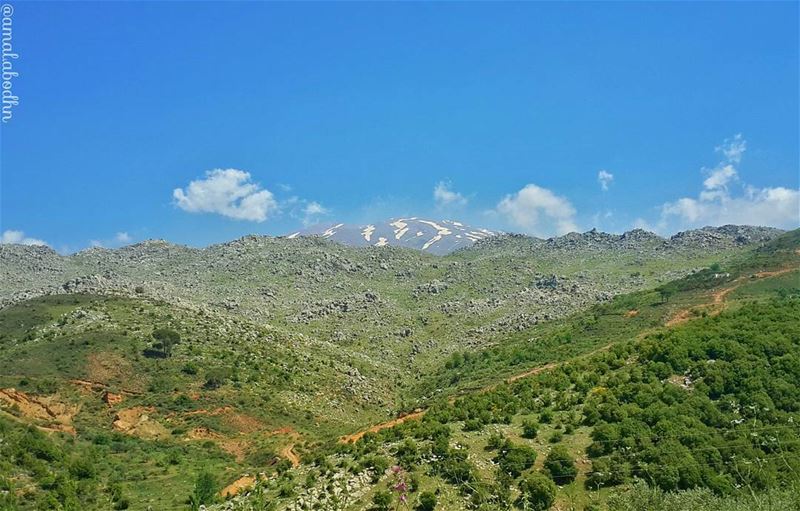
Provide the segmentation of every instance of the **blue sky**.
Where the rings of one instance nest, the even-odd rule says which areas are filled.
[[[109,247],[153,237],[200,246],[252,233],[285,234],[317,221],[365,222],[406,215],[459,219],[474,225],[545,236],[595,227],[616,233],[639,226],[665,233],[706,224],[755,223],[791,227],[798,226],[798,109],[798,3],[195,3],[183,2],[13,3],[14,93],[21,100],[2,129],[0,229],[6,242],[43,240],[60,251],[78,250],[96,241]]]

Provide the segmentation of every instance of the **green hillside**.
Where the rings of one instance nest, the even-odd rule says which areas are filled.
[[[799,408],[800,268],[798,230],[760,245],[714,253],[684,252],[674,261],[652,254],[642,261],[647,273],[633,292],[595,300],[569,302],[569,296],[596,293],[605,274],[611,283],[638,280],[635,251],[609,258],[600,248],[572,249],[558,268],[559,247],[534,263],[529,240],[513,238],[435,259],[393,249],[372,260],[369,251],[332,248],[349,259],[317,258],[345,266],[316,282],[331,304],[360,287],[372,293],[329,314],[327,304],[304,322],[291,319],[309,308],[304,289],[269,285],[276,299],[267,315],[242,290],[238,307],[207,307],[209,296],[234,285],[233,272],[214,285],[205,282],[195,298],[151,292],[152,280],[129,292],[63,293],[18,300],[0,311],[0,509],[190,509],[202,503],[223,505],[222,488],[238,495],[225,505],[232,509],[431,509],[539,509],[551,493],[558,509],[634,509],[636,499],[651,499],[653,509],[678,509],[687,502],[720,509],[791,502],[800,458]],[[306,258],[281,260],[274,273],[284,275],[322,263]],[[561,312],[545,319],[537,300],[553,300]],[[538,321],[506,322],[517,310],[541,315]],[[703,262],[705,267],[674,281],[664,277]],[[365,429],[412,411],[394,427]],[[365,284],[361,273],[380,273],[382,264],[393,270]],[[418,264],[409,281],[394,276]],[[570,288],[546,272],[566,273]],[[354,434],[360,440],[344,444],[339,437]],[[239,287],[255,290],[255,280]],[[316,244],[320,255],[330,246]]]

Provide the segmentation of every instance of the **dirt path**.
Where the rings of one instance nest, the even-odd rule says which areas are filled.
[[[339,442],[342,443],[354,443],[361,439],[365,434],[371,432],[376,433],[384,429],[391,428],[395,426],[411,420],[416,420],[422,418],[427,410],[417,410],[413,412],[396,418],[386,422],[371,426],[371,427],[353,434],[340,437]]]
[[[279,455],[284,458],[289,460],[294,468],[300,466],[300,459],[294,451],[293,449],[296,444],[293,443],[283,448],[279,451]]]
[[[555,368],[561,364],[554,362],[553,363],[549,363],[510,377],[506,379],[506,383],[512,383],[520,379],[535,375],[551,369]]]
[[[505,380],[506,383],[512,383],[520,379],[536,375],[548,370],[556,368],[566,363],[577,359],[590,357],[599,353],[609,350],[615,343],[610,343],[601,347],[565,361],[549,363],[526,371],[510,377]],[[495,388],[497,384],[486,388],[488,390]]]
[[[761,279],[775,277],[797,270],[799,267],[788,267],[779,270],[758,272],[754,274],[740,277],[732,281],[731,285],[720,290],[713,292],[710,296],[711,300],[705,303],[697,304],[689,308],[678,310],[665,324],[666,327],[672,327],[683,323],[695,317],[694,310],[701,309],[707,309],[709,315],[716,315],[724,310],[726,297],[744,284],[750,282],[754,279]]]

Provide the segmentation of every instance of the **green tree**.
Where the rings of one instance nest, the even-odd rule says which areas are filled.
[[[170,357],[172,353],[172,348],[181,341],[180,334],[173,330],[165,328],[158,328],[152,332],[153,339],[161,344],[161,349],[165,356]]]
[[[540,473],[533,473],[523,478],[519,485],[520,495],[516,503],[517,506],[525,510],[536,511],[546,511],[551,507],[555,499],[557,489],[552,480]]]
[[[537,455],[535,449],[527,446],[508,443],[495,459],[501,470],[515,478],[520,476],[522,472],[534,465]]]
[[[564,485],[573,481],[577,475],[577,470],[573,458],[564,446],[556,446],[551,451],[546,458],[544,463],[544,467],[548,472],[553,480],[559,485]]]

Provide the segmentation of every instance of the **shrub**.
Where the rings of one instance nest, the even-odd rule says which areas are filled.
[[[400,465],[407,467],[412,467],[417,463],[419,455],[417,444],[413,439],[407,438],[397,447],[396,456]]]
[[[519,485],[520,495],[517,502],[518,506],[524,509],[534,511],[546,511],[551,507],[555,499],[557,489],[554,483],[548,478],[542,474],[538,473],[533,473],[523,478]]]
[[[483,424],[480,420],[476,419],[469,419],[464,422],[463,430],[466,432],[475,431],[479,431],[483,428]]]
[[[536,450],[528,446],[518,445],[508,443],[495,459],[499,465],[501,470],[515,478],[520,476],[522,472],[532,467],[535,462],[537,455]]]
[[[507,441],[505,437],[502,433],[497,432],[491,434],[487,442],[487,450],[496,450],[500,449],[504,446]]]
[[[555,446],[545,459],[544,466],[553,480],[559,485],[564,485],[573,481],[577,475],[577,470],[573,458],[567,450],[561,446]]]
[[[206,372],[206,380],[204,387],[208,389],[216,389],[220,387],[231,377],[232,371],[228,368],[212,368]]]
[[[437,503],[437,498],[434,492],[422,492],[419,497],[419,503],[416,510],[423,511],[434,511]]]
[[[391,504],[392,498],[392,494],[385,490],[379,490],[374,493],[373,499],[374,509],[377,511],[388,511]]]
[[[193,493],[190,498],[192,509],[197,510],[202,505],[213,503],[216,492],[217,483],[213,474],[206,470],[204,470],[198,474],[195,484]]]
[[[528,420],[523,422],[522,430],[523,428],[522,437],[524,438],[531,439],[535,439],[538,433],[539,424],[534,421]]]

